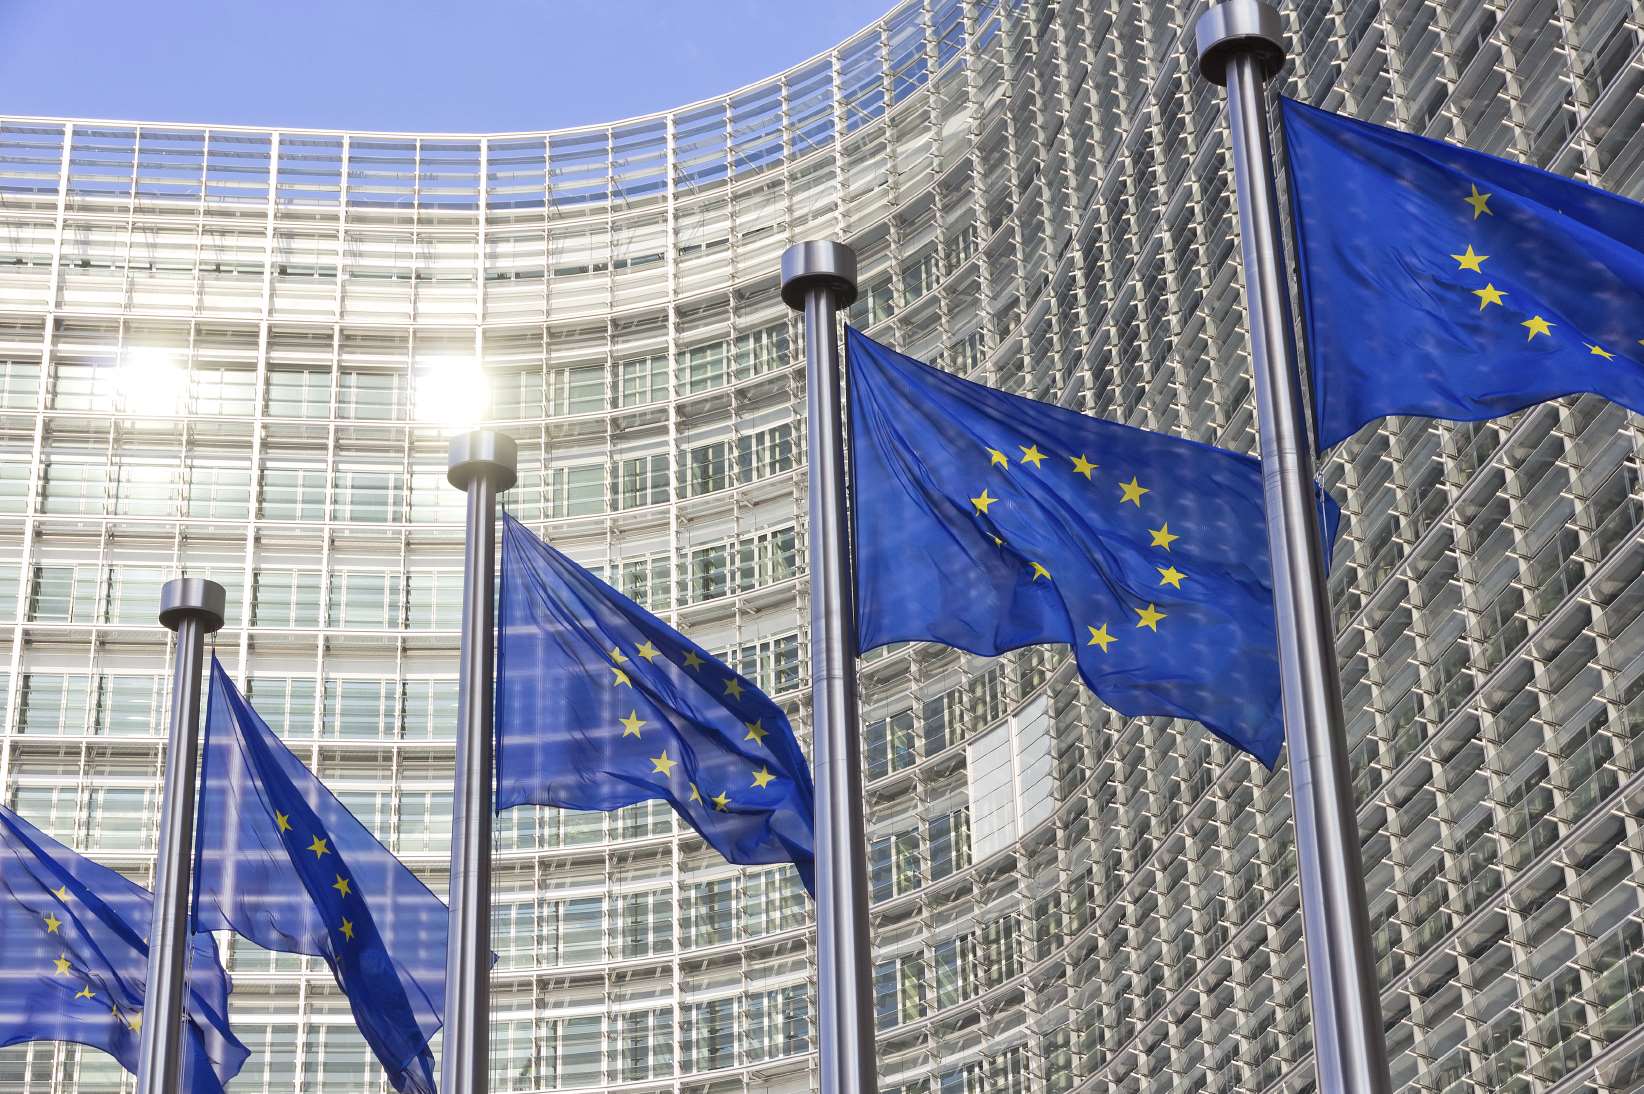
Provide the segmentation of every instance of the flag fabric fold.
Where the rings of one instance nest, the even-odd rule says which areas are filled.
[[[1121,714],[1191,718],[1272,767],[1283,739],[1274,608],[1259,462],[1244,455],[1099,419],[967,381],[897,353],[850,328],[846,332],[859,648],[864,651],[898,641],[930,641],[988,656],[1039,643],[1069,643],[1090,689]],[[1340,510],[1320,491],[1327,555]]]
[[[74,1042],[110,1053],[127,1071],[136,1072],[144,1010],[152,894],[124,877],[53,840],[9,808],[0,806],[0,1047],[41,1039]],[[227,1017],[230,984],[209,937],[195,937],[188,962],[188,993],[184,1018],[184,1078],[186,1094],[220,1094],[250,1055],[230,1030]]]
[[[1331,447],[1374,419],[1399,414],[1467,421],[1492,418],[1565,394],[1594,393],[1644,414],[1644,205],[1557,174],[1431,139],[1351,119],[1285,99],[1282,112],[1319,448]]]
[[[504,514],[496,690],[497,810],[529,803],[581,810],[611,810],[646,800],[664,800],[729,862],[748,865],[793,862],[811,890],[814,864],[813,793],[810,769],[784,712],[752,683]]]
[[[197,931],[231,930],[266,948],[324,959],[349,1001],[356,1023],[395,1088],[405,1094],[435,1094],[435,1070],[429,1042],[443,1023],[448,908],[356,818],[280,740],[247,703],[214,656],[204,738],[197,845],[194,922]]]

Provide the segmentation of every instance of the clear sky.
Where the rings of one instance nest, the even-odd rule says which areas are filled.
[[[717,95],[779,71],[832,45],[890,10],[895,0],[393,0],[0,0],[0,114],[356,129],[465,132],[535,130],[614,120]]]

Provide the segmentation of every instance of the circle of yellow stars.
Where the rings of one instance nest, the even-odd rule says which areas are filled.
[[[89,1002],[97,998],[99,994],[90,981],[89,971],[87,976],[74,976],[76,970],[66,950],[52,960],[51,977],[68,979],[71,986],[78,981],[81,985],[71,998],[76,1001],[83,1000]],[[140,1033],[142,1024],[142,1013],[137,1011],[129,1012],[123,1010],[117,1002],[110,1002],[110,1015],[133,1033]],[[41,918],[45,933],[63,937],[62,927],[73,918],[63,919],[53,909]],[[50,891],[63,907],[64,912],[67,916],[70,893],[66,885],[62,885]]]
[[[1152,489],[1139,483],[1139,477],[1133,474],[1128,482],[1117,483],[1120,491],[1118,505],[1131,504],[1139,510],[1143,508],[1143,499]],[[1137,616],[1135,627],[1158,633],[1158,624],[1168,616],[1151,600],[1146,606],[1131,608]],[[1085,645],[1098,647],[1104,654],[1120,639],[1110,631],[1110,620],[1097,625],[1086,625],[1090,636]],[[1021,454],[1016,462],[1040,472],[1049,456],[1035,444],[1016,446]],[[1158,528],[1149,528],[1150,546],[1169,552],[1172,544],[1181,537],[1170,530],[1168,521],[1162,521]],[[1071,472],[1094,483],[1093,474],[1100,466],[1084,453],[1068,456]],[[1173,564],[1154,567],[1160,575],[1160,586],[1180,590],[1188,576]],[[993,497],[985,485],[977,496],[968,498],[977,517],[988,517],[992,506],[1000,504],[1001,499]],[[1008,472],[1012,467],[1012,459],[999,448],[987,447],[990,467],[999,467]],[[1041,561],[1025,560],[1030,569],[1031,581],[1052,581],[1052,575]],[[1003,539],[995,533],[989,532],[996,546],[1003,546]]]
[[[608,667],[613,672],[612,687],[634,687],[632,677],[621,666],[631,662],[620,646],[613,645],[607,653],[611,663]],[[646,756],[651,765],[650,774],[657,775],[665,782],[672,782],[674,769],[682,764],[664,747],[657,756]],[[689,801],[706,807],[710,804],[716,812],[730,812],[731,798],[726,790],[705,799],[696,783],[689,782]],[[618,720],[622,738],[631,737],[643,741],[643,729],[651,723],[638,716],[637,705],[630,708],[628,715]],[[741,679],[733,675],[720,681],[724,700],[742,700],[747,689]],[[688,672],[696,676],[708,662],[693,649],[687,648],[678,664]],[[751,790],[764,790],[779,777],[765,764],[752,773]],[[746,730],[743,740],[762,745],[769,731],[764,728],[760,718],[743,723]],[[635,647],[634,654],[647,662],[654,662],[661,652],[647,639]],[[713,694],[704,679],[701,684]]]
[[[312,853],[318,861],[326,856],[333,854],[327,839],[314,835],[307,846],[299,849]],[[334,882],[329,886],[338,892],[341,901],[359,895],[353,890],[351,880],[341,873],[334,873]],[[357,930],[354,922],[346,916],[339,914],[339,924],[335,930],[346,941],[353,941]],[[276,810],[274,816],[276,827],[282,836],[292,832],[293,828],[289,815]]]
[[[1478,300],[1478,311],[1482,312],[1493,306],[1506,308],[1504,301],[1510,294],[1494,285],[1484,270],[1484,264],[1492,256],[1478,253],[1470,241],[1462,252],[1449,255],[1457,264],[1457,272],[1471,272],[1485,278],[1484,287],[1470,291]],[[1518,324],[1526,330],[1525,342],[1532,342],[1538,337],[1553,338],[1553,331],[1559,326],[1539,314],[1533,314]],[[1488,206],[1493,193],[1480,192],[1476,184],[1470,184],[1470,193],[1461,198],[1472,210],[1471,220],[1475,222],[1484,216],[1494,216],[1495,212]],[[1617,355],[1598,343],[1582,342],[1590,355],[1605,361],[1613,360]],[[1644,346],[1644,339],[1639,339],[1639,345]]]

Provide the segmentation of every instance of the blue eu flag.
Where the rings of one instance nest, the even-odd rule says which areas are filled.
[[[1564,394],[1595,393],[1644,414],[1644,205],[1558,175],[1467,149],[1354,120],[1285,99],[1282,108],[1320,449],[1329,448],[1377,417],[1404,414],[1458,420],[1491,419]]]
[[[370,833],[277,737],[246,702],[214,656],[203,752],[198,832],[194,921],[197,931],[232,930],[265,948],[323,958],[347,997],[358,1026],[396,1090],[410,1094],[435,1094],[434,1062],[428,1043],[442,1025],[448,925],[447,907]]]
[[[1283,743],[1276,632],[1259,463],[1247,456],[1099,419],[966,381],[901,355],[850,329],[847,334],[850,431],[857,573],[859,647],[864,651],[898,641],[930,641],[989,656],[1037,643],[1070,643],[1085,682],[1110,706],[1125,715],[1192,718],[1272,767]],[[1328,545],[1340,510],[1324,501]]]
[[[127,1071],[137,1071],[144,1001],[153,895],[114,871],[81,856],[47,836],[12,811],[0,805],[0,1047],[39,1039],[75,1042],[111,1053]],[[250,1054],[231,1032],[227,1019],[230,985],[209,937],[195,938],[189,960],[189,993],[185,1007],[185,1089],[191,1094],[219,1094]]]
[[[504,515],[496,694],[497,809],[533,803],[579,810],[611,810],[649,799],[663,799],[717,851],[735,864],[795,863],[807,888],[813,890],[813,790],[809,767],[784,713],[755,685]]]

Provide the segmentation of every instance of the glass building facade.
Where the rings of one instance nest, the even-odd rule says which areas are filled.
[[[159,582],[182,571],[226,584],[230,617],[214,648],[268,721],[439,893],[447,883],[463,498],[444,481],[443,401],[479,361],[493,421],[519,440],[521,473],[509,510],[750,675],[806,724],[805,443],[797,323],[776,295],[778,255],[798,238],[843,237],[861,254],[862,293],[849,318],[887,343],[988,383],[1134,424],[1251,451],[1255,440],[1221,93],[1194,75],[1191,0],[909,0],[848,41],[762,84],[657,116],[576,130],[487,136],[397,135],[0,117],[0,796],[76,848],[150,881],[170,652],[155,615]],[[1443,1094],[1617,1094],[1644,1089],[1644,557],[1639,419],[1590,397],[1475,426],[1394,419],[1332,452],[1321,473],[1348,513],[1330,577],[1382,999],[1397,1088]],[[1117,717],[1086,692],[1060,648],[985,660],[906,646],[867,657],[861,668],[882,1089],[896,1094],[1294,1092],[1313,1086],[1288,783],[1188,723]],[[727,868],[659,807],[606,815],[515,809],[497,821],[493,1089],[787,1094],[815,1086],[814,946],[807,902],[788,872]],[[1550,167],[1636,197],[1644,194],[1644,8],[1625,0],[1307,0],[1283,8],[1293,52],[1281,86],[1310,102]],[[381,1092],[382,1082],[325,968],[225,940],[238,1032],[255,1051],[233,1094]],[[47,1042],[0,1051],[0,1092],[110,1094],[133,1085],[106,1056]]]

